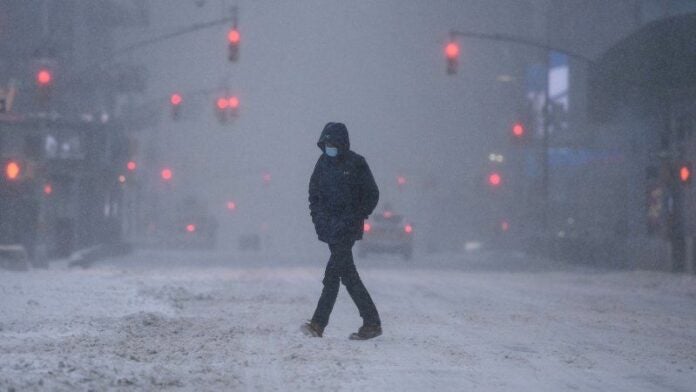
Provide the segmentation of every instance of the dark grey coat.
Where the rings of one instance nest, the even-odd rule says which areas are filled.
[[[350,143],[347,129],[343,123],[328,123],[323,130],[317,145],[324,152],[326,143],[329,142],[338,148],[338,156],[330,157],[324,153],[319,157],[311,177],[309,187],[309,202],[310,212],[319,240],[332,244],[341,242],[358,240],[362,238],[364,221],[373,211],[378,203],[379,191],[369,167],[364,157],[350,150]]]

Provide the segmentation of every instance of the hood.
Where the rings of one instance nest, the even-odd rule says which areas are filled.
[[[325,143],[329,142],[337,147],[339,151],[339,155],[349,150],[350,150],[350,145],[347,127],[343,123],[333,122],[328,122],[325,126],[317,143],[318,147],[324,152]]]

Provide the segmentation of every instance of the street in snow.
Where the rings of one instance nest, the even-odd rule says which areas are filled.
[[[323,339],[311,339],[299,333],[299,325],[310,317],[319,291],[323,260],[285,261],[246,259],[223,253],[139,251],[129,256],[100,263],[89,269],[70,269],[59,261],[49,270],[0,274],[0,390],[250,390],[336,390],[453,391],[546,390],[689,391],[696,380],[696,277],[658,272],[628,271],[610,272],[534,259],[516,253],[490,252],[416,257],[410,264],[388,256],[358,261],[362,276],[381,305],[385,335],[365,343],[346,339],[362,322],[343,287]]]

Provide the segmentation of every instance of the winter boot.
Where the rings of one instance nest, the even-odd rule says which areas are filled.
[[[313,337],[322,337],[323,335],[324,327],[315,322],[311,321],[307,322],[301,326],[301,330],[305,335]]]
[[[349,337],[349,339],[354,340],[366,340],[374,338],[378,336],[382,335],[382,330],[380,325],[364,325],[360,327],[357,333],[352,333]]]

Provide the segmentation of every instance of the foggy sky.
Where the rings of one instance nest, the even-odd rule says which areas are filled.
[[[146,99],[161,99],[165,115],[156,130],[146,130],[176,171],[177,193],[196,194],[209,202],[213,211],[220,212],[223,201],[232,198],[239,204],[237,221],[224,221],[240,230],[251,230],[267,220],[271,231],[296,247],[316,243],[307,208],[307,183],[319,153],[315,143],[324,124],[330,120],[347,123],[353,149],[367,158],[382,192],[381,203],[388,200],[427,230],[444,219],[458,230],[475,208],[468,200],[476,196],[477,181],[488,153],[506,148],[508,126],[514,119],[515,99],[520,87],[520,54],[532,59],[543,54],[507,45],[473,41],[463,41],[458,75],[446,76],[442,49],[450,29],[513,34],[537,37],[547,29],[542,18],[547,1],[497,1],[493,7],[491,1],[301,1],[239,1],[241,48],[239,63],[231,63],[226,59],[226,25],[191,34],[130,54],[128,59],[148,65],[150,77]],[[216,19],[233,3],[209,0],[200,8],[191,1],[151,0],[151,25],[144,29],[124,29],[118,40],[123,45],[198,22]],[[184,120],[173,124],[165,108],[169,93],[226,86],[241,98],[240,119],[221,127],[213,115],[213,95],[184,106]],[[396,175],[405,175],[410,184],[400,193],[396,186]],[[519,76],[512,84],[495,82],[500,74]],[[262,185],[261,172],[269,171],[273,180],[267,188]]]

